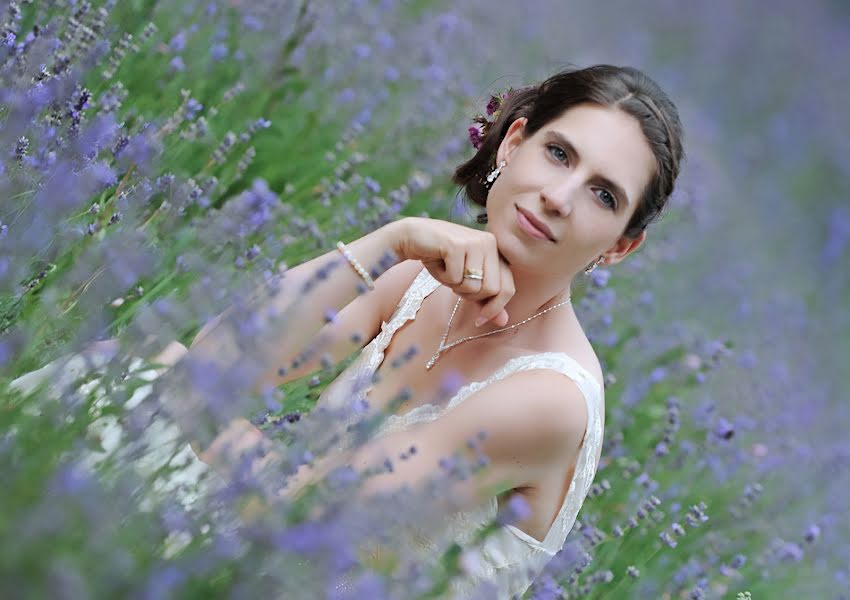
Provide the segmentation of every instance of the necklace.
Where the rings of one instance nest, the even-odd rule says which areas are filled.
[[[448,345],[444,345],[449,333],[450,327],[461,300],[461,298],[458,298],[445,332],[440,343],[437,351],[431,358],[426,365],[426,370],[430,370],[443,352],[451,348],[464,342],[483,337],[511,329],[515,328],[553,309],[563,305],[571,301],[571,294],[566,300],[541,311],[522,321],[513,325],[482,334],[466,337],[456,341]]]

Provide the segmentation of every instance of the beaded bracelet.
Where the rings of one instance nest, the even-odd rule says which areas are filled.
[[[369,290],[374,290],[374,282],[369,274],[353,256],[342,241],[338,241],[336,247],[343,255],[357,272],[365,282]]]

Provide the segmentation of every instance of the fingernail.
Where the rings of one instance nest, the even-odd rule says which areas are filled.
[[[475,327],[479,327],[484,324],[487,320],[486,317],[480,317],[474,322]]]

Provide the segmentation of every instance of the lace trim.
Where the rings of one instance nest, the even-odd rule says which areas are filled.
[[[443,412],[447,412],[457,406],[467,398],[490,384],[516,372],[536,368],[552,368],[566,375],[578,383],[585,397],[591,396],[601,402],[601,390],[598,382],[589,372],[566,353],[558,352],[542,352],[512,358],[484,381],[473,381],[463,385],[445,407],[428,403],[417,406],[406,413],[388,416],[383,427],[379,430],[381,435],[398,430],[408,423],[427,422],[438,418]],[[590,393],[581,386],[583,380],[592,391]],[[599,407],[588,406],[589,412]]]
[[[332,382],[325,389],[318,399],[315,408],[329,408],[333,410],[342,410],[344,416],[339,416],[333,429],[337,432],[336,452],[341,452],[351,448],[353,441],[346,431],[348,427],[360,419],[362,410],[368,394],[373,386],[371,379],[384,359],[384,352],[395,332],[404,323],[414,318],[425,297],[437,288],[439,284],[424,267],[405,292],[389,322],[383,320],[378,335],[363,348],[355,360]]]
[[[598,415],[602,401],[598,381],[570,357],[564,353],[550,352],[512,358],[495,373],[482,382],[471,382],[459,390],[445,408],[430,404],[422,405],[401,416],[391,415],[375,433],[376,438],[403,430],[412,425],[432,421],[456,407],[468,397],[490,384],[515,372],[537,368],[549,368],[557,370],[577,382],[586,400],[588,420],[584,442],[580,450],[572,480],[558,513],[543,540],[539,540],[513,525],[506,525],[506,529],[529,545],[553,553],[560,547],[572,527],[595,475],[598,464],[595,458],[599,453],[602,441],[601,420]],[[498,501],[494,496],[489,503],[489,515],[495,516],[498,509]],[[563,534],[555,537],[556,545],[550,543],[556,530]],[[595,391],[588,393],[588,387]]]
[[[599,414],[602,404],[603,390],[595,377],[568,354],[561,352],[545,352],[511,358],[484,381],[472,381],[461,387],[447,405],[439,406],[429,403],[415,407],[406,413],[398,415],[389,415],[375,434],[376,438],[405,429],[414,424],[430,422],[459,405],[467,398],[490,384],[516,372],[537,368],[549,368],[559,371],[577,383],[586,400],[588,416],[587,429],[571,482],[561,507],[544,539],[538,540],[515,526],[507,525],[506,529],[523,541],[531,546],[553,553],[557,550],[550,542],[556,530],[561,533],[555,539],[560,547],[571,529],[595,475],[598,464],[595,458],[599,453],[602,441],[601,421]],[[383,360],[385,348],[389,345],[393,335],[404,323],[414,318],[425,297],[440,285],[424,267],[401,300],[396,311],[388,323],[384,322],[371,350],[368,364],[373,369],[378,369]],[[487,506],[490,516],[495,516],[498,505],[495,496]]]
[[[377,371],[384,359],[385,350],[397,330],[406,322],[414,319],[425,298],[439,286],[439,282],[431,276],[427,269],[423,268],[414,280],[399,302],[395,311],[388,322],[382,321],[381,330],[368,346],[366,361],[370,373]],[[364,399],[373,386],[369,385],[367,389],[361,394]]]
[[[588,418],[585,439],[579,453],[573,477],[561,507],[544,539],[538,540],[515,526],[507,525],[504,529],[527,546],[551,556],[562,546],[573,525],[596,473],[603,435],[600,414],[603,390],[596,378],[568,354],[561,352],[545,352],[511,358],[484,381],[475,381],[464,384],[444,407],[431,404],[420,405],[401,415],[389,415],[374,434],[375,438],[405,429],[414,424],[433,421],[488,385],[515,372],[536,368],[548,368],[557,370],[576,382],[587,400]],[[360,357],[350,365],[351,373],[347,372],[339,377],[343,380],[361,374],[370,378],[383,362],[385,350],[397,330],[408,321],[414,319],[424,299],[441,284],[423,267],[403,296],[389,322],[382,321],[381,331],[363,350]],[[494,496],[482,509],[458,513],[452,520],[451,529],[460,535],[471,525],[495,517],[499,504]],[[365,399],[373,385],[369,384],[359,395],[359,399]],[[430,546],[423,541],[422,547]]]

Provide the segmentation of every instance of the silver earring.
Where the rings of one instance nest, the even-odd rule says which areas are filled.
[[[500,174],[502,169],[507,165],[506,161],[502,160],[498,167],[494,168],[487,176],[484,185],[487,190],[491,188],[493,184]]]
[[[595,268],[600,264],[604,262],[604,256],[600,255],[600,256],[589,268],[585,269],[584,273],[589,276]]]

